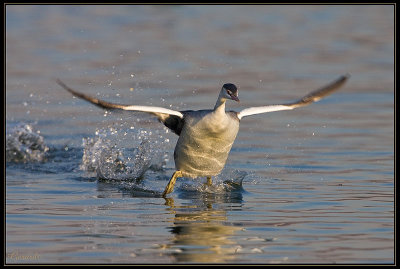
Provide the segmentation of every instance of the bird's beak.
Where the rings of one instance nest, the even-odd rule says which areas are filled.
[[[235,102],[240,102],[239,98],[235,95],[230,95],[232,100],[237,101]]]

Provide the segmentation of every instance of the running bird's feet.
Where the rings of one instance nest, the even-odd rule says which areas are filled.
[[[176,180],[178,177],[182,177],[182,172],[180,171],[175,171],[172,177],[166,187],[162,195],[164,197],[168,194],[172,192],[173,191]]]

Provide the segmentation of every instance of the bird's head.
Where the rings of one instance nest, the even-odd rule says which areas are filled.
[[[225,83],[227,84],[224,84],[221,90],[221,97],[224,97],[222,98],[233,100],[237,102],[241,102],[240,101],[238,97],[238,91],[237,87],[233,84],[229,83]]]

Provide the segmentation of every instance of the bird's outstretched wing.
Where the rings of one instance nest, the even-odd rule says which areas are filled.
[[[72,89],[60,80],[58,79],[55,81],[63,88],[75,96],[85,100],[91,103],[104,109],[117,109],[129,111],[137,111],[149,113],[155,115],[165,126],[169,128],[175,133],[179,135],[182,128],[184,115],[181,112],[165,108],[160,107],[148,106],[128,105],[116,104],[108,102],[95,98]]]
[[[347,81],[350,76],[349,74],[346,74],[329,84],[319,89],[314,91],[303,97],[297,101],[291,103],[274,105],[263,106],[257,107],[252,107],[244,109],[237,114],[239,120],[244,117],[247,116],[264,113],[277,111],[284,110],[290,110],[299,107],[306,106],[321,99],[337,90]]]

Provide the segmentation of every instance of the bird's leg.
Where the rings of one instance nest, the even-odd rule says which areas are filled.
[[[213,177],[209,176],[207,178],[207,185],[210,186],[212,185],[212,178]]]
[[[177,178],[180,177],[182,177],[182,172],[180,171],[175,171],[165,189],[162,195],[164,197],[168,194],[172,192]]]

